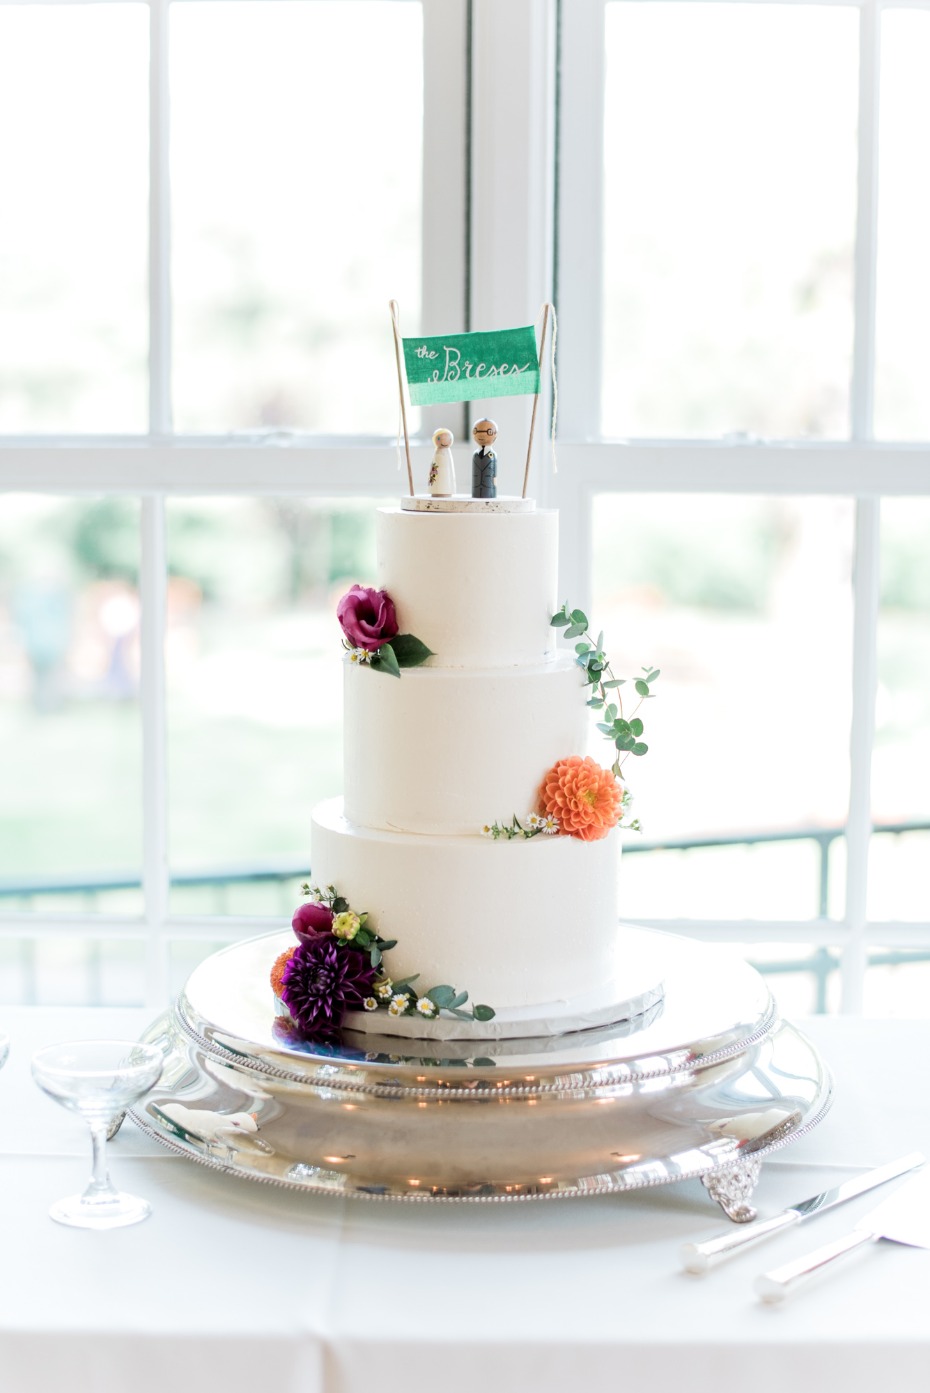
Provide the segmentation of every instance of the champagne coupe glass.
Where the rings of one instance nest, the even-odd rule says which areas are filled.
[[[84,1194],[67,1197],[50,1207],[50,1216],[59,1223],[78,1227],[104,1229],[135,1223],[147,1217],[152,1208],[145,1200],[116,1190],[109,1179],[106,1157],[107,1132],[114,1119],[155,1085],[161,1074],[165,1058],[158,1047],[131,1041],[95,1040],[55,1044],[39,1050],[32,1058],[32,1074],[39,1087],[62,1105],[84,1117],[90,1128],[93,1146],[93,1174]]]

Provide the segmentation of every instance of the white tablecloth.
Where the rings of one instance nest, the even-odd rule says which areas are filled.
[[[154,1393],[183,1386],[269,1393],[407,1393],[421,1385],[442,1393],[581,1393],[650,1388],[698,1393],[779,1393],[842,1388],[844,1393],[925,1393],[930,1385],[930,1252],[885,1243],[870,1245],[779,1308],[761,1306],[750,1289],[753,1276],[845,1231],[880,1198],[866,1195],[739,1257],[702,1279],[681,1273],[679,1244],[727,1224],[698,1182],[577,1201],[487,1206],[371,1203],[301,1195],[227,1177],[165,1152],[128,1122],[110,1146],[114,1182],[153,1201],[154,1215],[141,1225],[108,1233],[68,1230],[47,1218],[49,1202],[83,1187],[90,1168],[85,1125],[41,1094],[29,1078],[29,1054],[41,1044],[63,1038],[139,1035],[148,1017],[134,1010],[17,1009],[0,1016],[13,1039],[10,1061],[0,1075],[0,1291],[0,1393]],[[756,1198],[763,1214],[910,1149],[930,1150],[930,1116],[925,1079],[930,1023],[819,1019],[802,1024],[835,1073],[837,1102],[819,1128],[766,1161]]]

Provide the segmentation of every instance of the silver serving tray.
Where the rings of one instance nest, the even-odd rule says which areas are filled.
[[[748,1201],[763,1157],[814,1127],[831,1104],[832,1082],[811,1043],[780,1017],[761,975],[723,948],[642,929],[624,928],[623,935],[645,936],[662,963],[665,997],[641,1016],[592,1030],[538,1039],[427,1041],[346,1030],[338,1046],[312,1045],[294,1038],[287,1021],[276,1016],[267,973],[280,947],[279,934],[254,939],[213,955],[195,971],[174,1007],[155,1022],[144,1037],[161,1045],[167,1060],[160,1084],[131,1114],[139,1126],[171,1150],[233,1175],[308,1191],[371,1199],[504,1201],[617,1192],[698,1177],[734,1220],[753,1217]]]

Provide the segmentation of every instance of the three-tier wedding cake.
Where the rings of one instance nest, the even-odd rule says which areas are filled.
[[[589,689],[573,653],[556,649],[558,517],[524,499],[484,501],[411,499],[377,514],[378,590],[355,587],[339,610],[349,650],[344,660],[344,795],[313,810],[311,848],[314,911],[294,928],[342,934],[341,950],[374,948],[375,975],[344,998],[355,1025],[364,1024],[364,1009],[389,1004],[399,982],[407,992],[391,1028],[409,1034],[558,1032],[622,1018],[656,1001],[655,982],[624,964],[617,903],[622,789],[613,774],[586,756]],[[461,988],[484,1007],[465,1027],[457,1016],[438,1021],[438,1008],[455,1003]],[[415,666],[387,667],[378,643],[397,634],[392,647],[403,653],[416,646]],[[387,1029],[382,1011],[376,1029]]]

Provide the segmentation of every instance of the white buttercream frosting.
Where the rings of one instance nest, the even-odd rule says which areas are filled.
[[[569,657],[560,657],[548,663],[514,669],[410,669],[398,680],[370,668],[345,664],[345,804],[347,816],[358,825],[441,835],[478,833],[483,823],[520,817],[536,809],[542,775],[559,759],[584,749],[588,723],[581,672]]]
[[[341,798],[318,805],[313,814],[313,880],[318,885],[335,884],[357,912],[367,911],[372,925],[382,937],[399,941],[389,955],[389,970],[394,980],[419,972],[419,987],[447,984],[469,991],[472,1001],[503,1007],[564,1000],[591,990],[613,970],[617,946],[616,891],[620,838],[616,831],[593,843],[570,837],[537,837],[527,841],[497,842],[478,837],[442,837],[390,832],[357,826],[344,818]]]
[[[429,513],[384,509],[377,518],[378,580],[395,602],[400,629],[421,639],[435,654],[424,667],[403,670],[400,678],[345,662],[345,799],[322,804],[314,811],[311,853],[312,879],[320,886],[333,885],[383,938],[398,940],[385,965],[396,980],[419,972],[418,986],[452,985],[498,1010],[586,999],[617,979],[617,885],[620,833],[590,842],[563,835],[492,841],[480,835],[482,825],[521,819],[536,809],[542,778],[559,759],[584,752],[589,720],[582,675],[570,655],[557,655],[550,620],[557,606],[557,514],[545,511]]]
[[[537,510],[526,513],[423,513],[381,508],[377,516],[376,543],[379,587],[386,589],[394,602],[401,631],[412,633],[434,651],[429,667],[452,666],[507,667],[525,663],[537,663],[556,649],[550,620],[557,607],[557,513]]]

